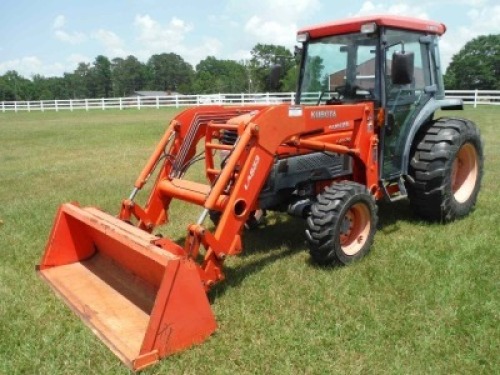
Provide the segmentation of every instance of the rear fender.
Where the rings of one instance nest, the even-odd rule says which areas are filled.
[[[463,109],[463,104],[461,99],[445,99],[437,100],[431,97],[424,106],[413,121],[407,138],[405,142],[401,163],[401,171],[403,175],[408,175],[409,160],[411,151],[415,138],[419,131],[432,117],[436,110],[444,109]]]

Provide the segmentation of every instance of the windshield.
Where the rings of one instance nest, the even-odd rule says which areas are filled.
[[[378,98],[378,85],[375,74],[377,65],[376,54],[378,39],[376,35],[371,35],[357,33],[327,37],[310,41],[304,48],[305,52],[301,79],[297,101],[301,104],[314,104],[318,103],[335,104],[346,101],[365,100],[374,100]]]

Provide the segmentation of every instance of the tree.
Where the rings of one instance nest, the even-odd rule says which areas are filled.
[[[317,56],[312,57],[308,57],[306,63],[306,67],[302,83],[302,89],[307,92],[320,92],[329,88],[329,77],[327,74],[323,74],[324,70],[324,66],[322,57]]]
[[[4,101],[32,100],[34,99],[34,88],[33,83],[29,80],[19,75],[17,71],[13,70],[12,71],[8,71],[1,77],[0,84],[0,99]]]
[[[111,69],[112,73],[113,91],[115,96],[126,96],[131,95],[135,91],[143,89],[146,87],[147,75],[147,67],[134,56],[130,55],[126,59],[118,58],[113,59]]]
[[[282,90],[285,92],[295,92],[297,89],[297,84],[299,72],[299,66],[297,65],[288,70],[288,71],[282,81]]]
[[[91,76],[90,68],[90,64],[82,62],[80,62],[75,70],[73,74],[74,83],[76,88],[74,98],[87,98],[92,97],[92,93],[93,89],[90,83],[90,74]]]
[[[32,80],[34,89],[33,92],[33,100],[46,100],[63,99],[67,99],[71,98],[70,91],[69,93],[65,78],[61,77],[49,77],[47,78],[40,75],[33,75]]]
[[[250,69],[253,86],[252,90],[255,92],[262,91],[270,91],[269,75],[272,66],[279,63],[282,67],[282,76],[286,76],[289,70],[295,66],[296,64],[293,54],[284,46],[269,44],[262,44],[258,43],[252,50],[251,53],[252,57],[250,61]]]
[[[15,88],[14,82],[10,79],[9,79],[8,75],[9,71],[6,74],[0,77],[0,100],[3,101],[12,101],[17,100],[17,91]]]
[[[78,83],[78,79],[74,73],[64,73],[63,78],[65,89],[67,93],[68,97],[73,99],[78,98],[78,92],[80,88]],[[60,98],[55,98],[58,99]]]
[[[193,85],[194,91],[198,93],[219,93],[223,92],[228,93],[245,92],[248,81],[247,69],[242,65],[232,60],[219,60],[212,56],[210,56],[200,62],[196,67],[195,79]]]
[[[91,85],[94,92],[93,97],[109,97],[112,91],[111,67],[111,63],[108,58],[102,55],[96,56],[96,58],[91,69],[90,75]]]
[[[474,89],[491,90],[496,90],[500,89],[500,34],[480,36],[468,42],[458,53],[454,55],[445,75],[445,84],[447,89],[459,89],[470,90]]]
[[[188,63],[184,61],[182,57],[174,53],[164,53],[151,56],[147,63],[150,76],[150,82],[149,87],[154,90],[169,91],[176,91],[186,93],[190,92],[194,74],[193,67]]]

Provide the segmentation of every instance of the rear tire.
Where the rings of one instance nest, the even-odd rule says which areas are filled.
[[[423,129],[415,143],[411,157],[409,172],[412,180],[408,187],[408,194],[412,208],[418,215],[427,220],[448,222],[467,215],[475,206],[483,172],[483,149],[479,131],[473,122],[464,119],[442,118],[431,122]]]
[[[326,188],[318,197],[317,201],[311,207],[311,214],[307,220],[307,227],[306,234],[312,259],[318,264],[327,265],[334,263],[343,264],[348,264],[361,258],[368,253],[372,244],[377,224],[377,207],[374,198],[364,186],[354,182],[344,181]]]

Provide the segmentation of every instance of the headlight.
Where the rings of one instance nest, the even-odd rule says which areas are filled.
[[[360,32],[363,34],[369,34],[373,33],[377,30],[377,26],[375,22],[371,22],[371,23],[362,24]]]
[[[306,32],[302,32],[304,33],[298,33],[297,36],[297,42],[302,43],[307,42],[309,39],[309,34]]]

